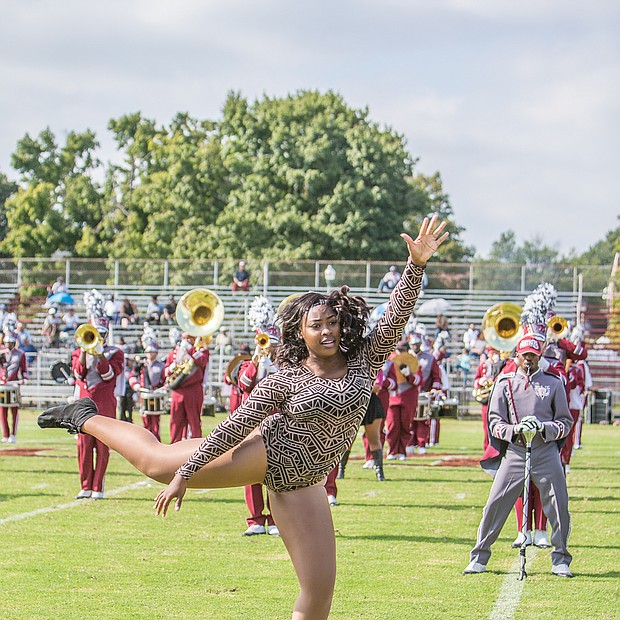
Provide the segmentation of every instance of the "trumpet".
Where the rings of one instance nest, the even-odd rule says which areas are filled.
[[[265,350],[269,349],[270,345],[270,338],[269,334],[265,333],[258,333],[255,338],[255,343],[260,349]]]
[[[559,315],[554,315],[548,319],[547,324],[549,335],[549,339],[553,341],[557,341],[567,337],[569,329],[568,322],[565,318]]]
[[[103,339],[96,328],[88,323],[86,323],[79,326],[76,331],[74,336],[76,344],[83,350],[92,354],[98,345],[103,345]]]

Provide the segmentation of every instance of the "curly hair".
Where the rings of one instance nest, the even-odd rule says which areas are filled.
[[[362,297],[348,295],[349,287],[343,286],[327,294],[313,292],[305,293],[292,300],[278,312],[278,321],[281,325],[281,342],[278,347],[276,364],[281,367],[296,365],[308,357],[309,353],[301,333],[302,324],[309,310],[316,305],[326,305],[335,310],[340,326],[340,350],[347,359],[358,355],[363,345],[366,324],[370,311],[368,304]]]

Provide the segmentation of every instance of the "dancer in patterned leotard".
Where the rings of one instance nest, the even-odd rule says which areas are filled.
[[[295,568],[301,589],[293,611],[293,620],[328,618],[335,583],[336,559],[334,528],[323,484],[324,479],[353,441],[367,406],[375,376],[399,339],[418,298],[425,264],[448,235],[434,215],[430,221],[425,218],[415,241],[405,233],[401,235],[409,248],[409,260],[400,282],[391,294],[387,310],[375,328],[367,337],[362,336],[368,308],[362,299],[347,296],[347,288],[327,294],[309,293],[291,301],[282,312],[282,342],[278,355],[279,372],[262,381],[244,404],[217,426],[207,438],[166,445],[160,443],[145,429],[98,415],[93,402],[88,399],[46,410],[38,419],[41,427],[64,427],[70,431],[91,434],[118,452],[144,474],[168,485],[155,498],[155,513],[165,516],[171,503],[179,510],[187,488],[218,488],[263,483],[269,487],[272,513]],[[266,418],[276,408],[279,413]]]

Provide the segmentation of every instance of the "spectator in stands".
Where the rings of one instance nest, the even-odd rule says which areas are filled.
[[[22,322],[17,322],[15,333],[16,332],[19,344],[19,348],[25,351],[24,346],[26,340],[32,342],[32,336],[30,332]]]
[[[384,293],[391,293],[401,277],[401,273],[397,269],[395,265],[392,265],[387,272],[380,281],[378,287],[377,291]]]
[[[435,323],[435,338],[437,338],[441,332],[446,332],[447,336],[444,339],[448,338],[450,333],[448,319],[443,314],[439,314],[436,318]]]
[[[0,332],[2,332],[2,327],[4,323],[4,321],[8,313],[7,312],[7,308],[6,304],[2,303],[0,305]]]
[[[69,334],[74,334],[79,325],[79,319],[75,312],[74,307],[69,307],[62,317],[60,330]]]
[[[68,293],[68,288],[65,282],[64,277],[60,276],[48,287],[48,297],[60,293]]]
[[[37,349],[31,340],[28,331],[28,335],[23,335],[20,343],[19,348],[26,354],[26,358],[29,365],[33,363],[36,359]]]
[[[472,360],[470,356],[469,351],[464,347],[461,353],[458,357],[456,366],[457,372],[461,373],[463,377],[463,383],[466,387],[468,383],[468,376],[471,371],[471,366]]]
[[[471,343],[469,352],[471,357],[474,361],[479,362],[482,355],[484,355],[487,344],[482,335],[478,334],[477,338]]]
[[[243,261],[239,261],[237,270],[234,273],[232,287],[232,291],[235,292],[240,290],[245,291],[249,290],[250,273],[246,268],[246,263]]]
[[[104,306],[104,311],[111,324],[118,325],[120,321],[121,306],[118,301],[115,300],[114,294],[109,294],[107,298],[106,302]]]
[[[228,328],[226,327],[221,327],[217,336],[215,340],[215,347],[221,354],[228,355],[232,354],[233,348],[233,341]]]
[[[169,295],[168,300],[163,309],[163,317],[165,322],[170,325],[175,324],[176,320],[176,308],[177,304],[173,295]]]
[[[139,319],[139,313],[137,308],[133,302],[126,298],[121,305],[120,316],[121,326],[126,327],[137,323]]]
[[[145,320],[149,323],[159,324],[163,314],[163,305],[158,302],[158,295],[153,295],[148,305],[146,311],[146,315]]]
[[[41,334],[45,336],[49,347],[57,347],[59,343],[60,333],[60,318],[58,317],[56,308],[49,308],[48,313],[43,324]]]

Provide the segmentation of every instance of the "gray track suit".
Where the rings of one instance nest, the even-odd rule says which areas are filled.
[[[527,416],[534,415],[544,425],[544,429],[536,434],[532,442],[531,477],[540,492],[544,512],[550,523],[552,530],[550,541],[553,547],[551,555],[553,565],[565,564],[570,565],[572,558],[567,548],[570,525],[566,480],[560,460],[559,441],[566,437],[573,424],[567,401],[564,385],[560,377],[550,371],[537,370],[530,378],[512,365],[512,371],[500,374],[492,392],[488,413],[490,437],[494,446],[505,452],[494,479],[478,531],[477,542],[470,555],[470,560],[486,565],[491,555],[491,549],[523,488],[525,473],[525,448],[521,435],[514,433],[514,425]]]

